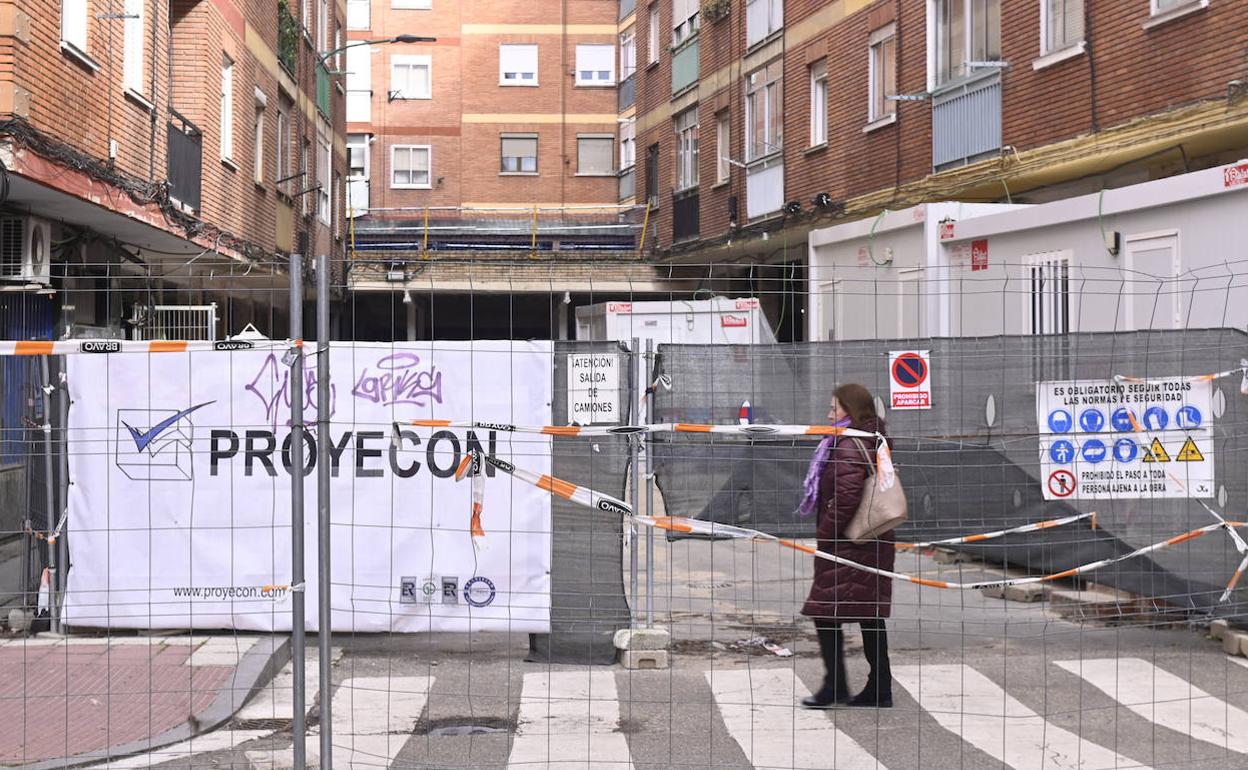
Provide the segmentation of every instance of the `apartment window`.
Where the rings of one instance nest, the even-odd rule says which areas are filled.
[[[311,179],[309,175],[309,164],[313,155],[312,142],[306,137],[302,137],[300,151],[298,155],[298,165],[295,178],[291,180],[291,189],[298,193],[303,191],[312,186]],[[301,215],[306,216],[309,210],[309,199],[315,200],[311,193],[297,195]]]
[[[718,184],[729,181],[731,167],[730,162],[730,118],[728,110],[724,110],[716,115],[716,148],[717,154],[716,161],[716,180]]]
[[[660,27],[659,6],[657,2],[649,7],[648,51],[648,63],[657,63],[659,59],[659,45]]]
[[[895,115],[897,102],[887,97],[896,95],[896,84],[897,56],[895,24],[891,24],[876,30],[871,35],[869,41],[869,123]]]
[[[981,62],[999,60],[1001,55],[1001,0],[934,0],[936,11],[936,81],[938,85],[972,74],[967,67],[967,61]]]
[[[676,188],[678,192],[698,185],[698,110],[696,106],[677,115],[674,121],[675,132],[677,136],[676,157]]]
[[[828,104],[827,64],[824,58],[809,66],[810,94],[810,145],[815,146],[825,144],[827,140]]]
[[[537,156],[538,150],[538,137],[534,135],[502,135],[501,140],[500,174],[536,174],[538,170]]]
[[[673,13],[672,24],[673,28],[672,41],[672,46],[678,46],[696,34],[699,27],[699,0],[673,0]]]
[[[219,114],[220,135],[220,155],[223,160],[231,160],[233,153],[233,122],[232,118],[233,92],[233,71],[234,63],[227,55],[222,56]]]
[[[614,137],[609,135],[578,135],[577,139],[578,155],[577,175],[606,176],[614,176]]]
[[[620,35],[620,79],[624,80],[632,76],[636,69],[636,49],[635,32],[632,27]]]
[[[401,145],[392,147],[391,160],[391,188],[430,189],[431,165],[431,147],[427,145]]]
[[[330,139],[331,134],[328,124],[320,120],[318,127],[316,164],[317,168],[317,210],[320,221],[327,226],[332,223],[332,143]]]
[[[534,44],[500,44],[499,49],[500,75],[500,85],[533,86],[538,85],[538,46]]]
[[[290,108],[283,104],[277,112],[275,138],[275,179],[277,191],[288,194],[290,182],[287,178],[291,175],[291,155]]]
[[[746,0],[746,19],[747,45],[752,45],[766,38],[783,27],[783,0]]]
[[[747,160],[755,160],[780,151],[783,147],[783,103],[782,60],[776,60],[747,75],[746,112],[745,117]]]
[[[620,169],[624,170],[632,168],[635,164],[635,120],[629,119],[620,123],[619,135],[620,151]]]
[[[87,54],[88,6],[88,0],[61,0],[61,40],[83,54]]]
[[[391,0],[391,8],[396,9],[424,10],[428,10],[432,8],[432,0]]]
[[[646,195],[648,203],[653,206],[658,205],[658,193],[659,157],[660,149],[658,143],[648,146],[645,166],[646,188]]]
[[[1084,40],[1084,0],[1041,0],[1041,8],[1043,36],[1042,55],[1063,50],[1077,45]]]
[[[369,138],[367,134],[349,134],[346,141],[348,172],[348,179],[359,179],[368,177],[367,163]]]
[[[322,53],[331,50],[329,46],[329,15],[328,10],[329,4],[328,0],[316,0],[317,4],[317,22],[316,39],[317,51]]]
[[[371,25],[371,5],[370,0],[347,0],[347,25],[348,29],[364,30],[370,29]]]
[[[1069,272],[1070,254],[1065,252],[1034,255],[1027,260],[1030,282],[1030,326],[1032,334],[1067,334],[1070,329]]]
[[[254,181],[258,184],[263,184],[264,178],[264,148],[265,114],[267,103],[267,99],[260,89],[256,88],[254,92],[255,104],[253,126],[253,141],[254,151],[253,174]]]
[[[576,45],[576,85],[583,86],[609,86],[615,84],[614,69],[615,49],[613,45],[580,44]]]
[[[391,59],[391,94],[394,99],[431,99],[431,56],[393,55]]]
[[[1190,6],[1196,8],[1207,7],[1209,0],[1151,0],[1151,15],[1155,16],[1163,14],[1170,11]]]
[[[124,5],[124,60],[123,83],[125,88],[137,94],[144,94],[144,50],[145,0],[125,0]]]

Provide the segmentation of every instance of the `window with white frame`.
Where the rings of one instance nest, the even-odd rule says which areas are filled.
[[[673,11],[672,24],[673,31],[672,36],[672,45],[677,47],[697,33],[699,26],[699,0],[672,0]]]
[[[391,187],[401,189],[431,189],[431,147],[427,145],[396,145],[391,148]]]
[[[124,0],[124,61],[123,80],[125,88],[137,94],[144,94],[144,52],[145,0]]]
[[[632,168],[635,164],[635,154],[636,144],[635,133],[636,127],[634,118],[621,121],[619,131],[620,155],[620,170],[626,170]]]
[[[431,57],[427,55],[392,55],[391,60],[391,94],[394,99],[431,99]]]
[[[577,175],[605,176],[615,174],[614,161],[614,137],[608,133],[600,135],[577,135],[577,150],[578,156]]]
[[[515,86],[538,86],[538,44],[499,44],[500,85]]]
[[[254,91],[255,106],[253,124],[253,179],[258,184],[262,184],[264,180],[264,148],[265,118],[267,99],[263,92],[257,86]]]
[[[748,74],[745,107],[745,124],[747,161],[755,160],[781,151],[783,147],[783,86],[782,82],[783,62],[778,59]]]
[[[531,134],[502,134],[500,144],[500,174],[536,174],[538,170],[538,136]]]
[[[631,27],[619,36],[620,58],[620,81],[624,80],[631,76],[636,71],[636,51],[635,30]]]
[[[677,137],[676,154],[676,190],[681,191],[697,186],[699,181],[698,166],[699,145],[698,130],[698,108],[695,106],[677,115],[673,122]]]
[[[728,110],[724,110],[716,115],[716,183],[723,183],[729,180],[731,167],[730,160],[730,115]]]
[[[1030,333],[1035,334],[1067,334],[1070,330],[1070,252],[1054,252],[1030,256],[1026,261],[1030,292]]]
[[[1208,0],[1151,0],[1150,15],[1156,16],[1167,13],[1170,11],[1188,7],[1196,8],[1208,6]]]
[[[810,87],[810,146],[816,146],[825,144],[827,140],[828,102],[827,64],[826,59],[820,59],[808,67]]]
[[[428,10],[432,8],[432,0],[391,0],[391,9]]]
[[[87,54],[88,20],[88,0],[61,0],[61,40],[83,54]]]
[[[657,63],[659,59],[659,39],[661,26],[659,12],[659,5],[656,1],[649,8],[648,49],[648,56],[647,60],[649,64]]]
[[[328,225],[332,223],[332,148],[331,133],[328,123],[322,120],[318,122],[317,137],[316,177],[317,187],[317,211],[319,219],[323,224]]]
[[[370,0],[347,0],[347,29],[366,30],[371,28],[371,4]]]
[[[575,84],[581,86],[609,86],[614,84],[615,50],[614,45],[584,44],[577,44],[576,49],[576,75]]]
[[[936,81],[938,85],[972,74],[967,62],[995,61],[1001,59],[1001,0],[934,0],[935,24]]]
[[[231,160],[233,153],[233,73],[234,63],[229,56],[223,54],[222,59],[220,89],[219,114],[220,140],[220,155],[223,160]]]
[[[897,101],[887,98],[896,95],[897,53],[895,24],[890,24],[874,31],[869,38],[869,122],[874,122],[895,115],[897,107]]]
[[[308,187],[312,188],[309,163],[314,162],[312,141],[305,136],[301,143],[300,151],[298,155],[298,165],[295,178],[291,180],[291,184],[299,203],[300,215],[307,216],[309,212],[309,201],[315,202],[314,196],[309,192],[304,192]]]
[[[783,27],[783,0],[746,0],[746,23],[747,45],[752,45],[766,38]]]
[[[1042,55],[1059,51],[1078,45],[1084,38],[1084,0],[1041,0],[1042,32]]]
[[[323,53],[331,50],[329,46],[330,37],[329,32],[329,0],[316,0],[317,4],[317,19],[316,42],[318,52]]]
[[[289,194],[291,169],[291,159],[293,154],[291,145],[290,114],[290,106],[285,103],[279,106],[276,119],[275,142],[275,181],[277,190],[282,193]]]
[[[348,174],[348,180],[367,178],[368,174],[368,152],[369,136],[365,134],[349,134],[346,141]]]

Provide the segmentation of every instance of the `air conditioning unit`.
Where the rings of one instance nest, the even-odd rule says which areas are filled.
[[[50,284],[51,245],[51,222],[36,217],[13,215],[0,215],[0,279],[46,285]]]

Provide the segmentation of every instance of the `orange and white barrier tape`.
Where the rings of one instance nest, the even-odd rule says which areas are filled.
[[[71,339],[51,341],[0,341],[0,356],[30,356],[84,354],[143,353],[222,352],[261,349],[285,349],[295,346],[302,346],[302,340],[224,340],[214,341],[160,340],[142,341],[107,339]]]
[[[1238,368],[1218,372],[1192,376],[1185,378],[1189,381],[1194,382],[1210,382],[1222,378],[1237,375],[1243,375],[1248,379],[1248,359],[1242,359]],[[1114,375],[1113,379],[1118,382],[1141,383],[1149,382],[1150,378],[1130,376],[1126,375]]]
[[[1019,526],[986,533],[975,534],[946,539],[920,542],[895,543],[895,547],[899,550],[912,550],[932,547],[980,542],[1001,537],[1008,534],[1031,532],[1060,526],[1089,518],[1095,519],[1097,513],[1089,512]]]

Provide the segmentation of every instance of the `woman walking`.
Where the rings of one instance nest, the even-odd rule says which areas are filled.
[[[801,702],[806,708],[827,708],[837,706],[892,707],[891,677],[885,623],[891,604],[891,579],[824,559],[815,559],[813,584],[801,614],[813,617],[826,674],[821,689]],[[893,571],[895,558],[894,535],[891,531],[857,545],[844,534],[860,503],[875,470],[875,442],[869,439],[831,436],[821,442],[807,474],[801,512],[804,516],[817,511],[818,550],[867,566]],[[884,422],[877,415],[871,393],[860,384],[845,384],[835,389],[828,417],[835,426],[885,434]],[[850,698],[844,663],[842,623],[857,622],[862,632],[864,653],[871,669],[864,690]]]

